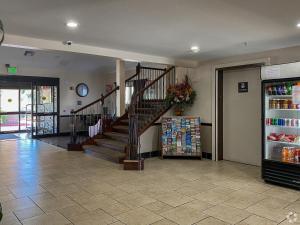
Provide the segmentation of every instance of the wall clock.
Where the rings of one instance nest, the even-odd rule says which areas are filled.
[[[83,83],[81,83],[77,85],[76,88],[76,94],[81,97],[85,97],[87,96],[89,92],[89,88],[88,88],[87,84]]]

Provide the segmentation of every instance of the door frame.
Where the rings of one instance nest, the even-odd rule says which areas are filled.
[[[57,120],[56,122],[57,126],[57,130],[56,134],[44,135],[42,136],[54,136],[59,135],[60,131],[60,80],[59,78],[51,77],[45,77],[31,76],[11,75],[0,75],[0,82],[15,83],[29,83],[31,84],[32,98],[32,104],[33,102],[33,91],[32,91],[34,86],[56,86],[57,88]],[[33,117],[33,107],[31,113]],[[41,136],[37,136],[35,137],[39,137]]]
[[[227,69],[241,68],[255,65],[257,68],[258,64],[260,67],[266,65],[270,65],[270,58],[263,58],[261,59],[257,59],[232,63],[223,64],[217,65],[212,65],[212,77],[211,75],[212,83],[212,94],[211,92],[212,100],[212,156],[212,160],[217,161],[222,160],[223,152],[223,118],[222,111],[220,116],[219,113],[220,109],[223,109],[223,102],[219,103],[219,92],[224,89],[219,90],[219,87],[222,83],[223,86],[222,76],[223,76],[223,71]],[[219,78],[219,73],[222,74]],[[218,81],[220,77],[221,81]]]

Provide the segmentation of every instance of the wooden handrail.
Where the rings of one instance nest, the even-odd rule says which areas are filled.
[[[138,73],[136,73],[124,81],[127,82],[131,80],[131,79],[138,75]]]
[[[146,69],[160,71],[167,71],[167,69],[166,68],[162,69],[163,68],[157,68],[145,67],[142,66],[138,68],[141,69]],[[127,82],[134,78],[134,77],[138,76],[139,73],[137,71],[135,74],[125,80],[125,82]]]
[[[168,69],[166,68],[157,68],[147,67],[141,66],[140,69],[145,69],[154,70],[161,71],[165,71]]]
[[[70,112],[73,114],[75,114],[93,105],[94,104],[99,102],[102,101],[102,102],[109,96],[113,93],[117,91],[117,89],[118,91],[120,87],[118,86],[116,87],[111,91],[105,95],[89,104],[77,110]]]
[[[167,70],[162,74],[146,86],[142,89],[136,94],[136,98],[138,96],[151,86],[160,79],[168,73],[173,69],[176,67],[174,66],[173,66]]]

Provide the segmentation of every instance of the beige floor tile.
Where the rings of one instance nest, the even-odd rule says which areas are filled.
[[[114,216],[127,212],[131,210],[132,209],[123,204],[117,202],[116,204],[114,201],[103,201],[101,205],[100,204],[100,209],[101,209],[111,215]]]
[[[157,214],[160,214],[169,210],[173,209],[173,207],[169,205],[159,201],[155,201],[145,205],[143,205],[143,207]]]
[[[81,203],[86,203],[88,200],[93,198],[93,195],[90,193],[83,190],[82,191],[71,193],[66,194],[70,199],[75,201],[76,202],[80,204]]]
[[[193,198],[180,194],[174,191],[175,192],[171,192],[159,195],[156,196],[156,199],[169,205],[175,207],[186,203],[194,200]]]
[[[300,214],[300,200],[297,201],[290,204],[286,207],[284,208],[293,212],[298,212],[296,213]]]
[[[228,223],[233,224],[237,223],[243,220],[251,215],[250,213],[244,210],[239,209],[228,206],[220,205],[218,205],[216,206],[204,211],[204,213],[208,215],[216,218],[223,221]]]
[[[7,212],[5,213],[4,214],[2,220],[0,223],[0,225],[21,225],[21,224],[15,215],[11,212]]]
[[[148,210],[141,207],[139,208],[137,208],[125,213],[116,216],[117,219],[126,224],[135,225],[148,225],[163,219],[163,218],[155,214]]]
[[[70,206],[75,205],[75,203],[73,201],[66,197],[62,196],[58,197],[57,197],[45,199],[38,199],[34,200],[37,205],[45,212],[48,212],[56,210]]]
[[[252,182],[246,183],[246,184],[243,188],[244,191],[248,191],[258,193],[263,193],[271,189],[271,185],[267,184],[262,181],[260,182]]]
[[[207,202],[211,204],[216,205],[221,203],[229,199],[230,197],[231,196],[222,193],[216,192],[214,189],[212,190],[200,193],[194,196],[193,197],[199,200]]]
[[[283,209],[289,205],[291,204],[291,202],[278,198],[270,197],[268,197],[259,202],[257,204],[261,205],[266,208],[277,209]]]
[[[64,208],[58,209],[58,212],[68,219],[69,219],[75,216],[88,212],[87,210],[82,207],[78,205],[71,205],[73,206],[69,206]]]
[[[287,220],[284,221],[278,224],[281,225],[300,225],[300,221],[297,221],[292,223]],[[299,219],[298,218],[298,220],[299,220]]]
[[[0,196],[4,196],[10,194],[11,194],[11,193],[7,187],[3,186],[4,187],[0,187]]]
[[[116,222],[115,222],[109,225],[123,225],[125,224],[119,221],[118,221]]]
[[[193,181],[195,182],[190,182],[187,184],[183,185],[183,186],[176,189],[175,191],[181,194],[183,194],[190,197],[197,195],[199,193],[207,191],[212,189],[216,187],[215,185],[207,183],[200,182],[198,181]]]
[[[73,184],[61,185],[57,183],[54,187],[46,188],[45,189],[50,193],[55,196],[59,196],[66,195],[72,193],[80,192],[82,190],[79,187]]]
[[[242,190],[231,193],[232,194],[228,195],[229,199],[222,203],[222,204],[230,206],[241,209],[244,209],[266,198],[267,197],[261,194],[247,191],[240,191]]]
[[[94,195],[101,194],[107,192],[109,192],[112,188],[113,190],[113,186],[107,183],[102,183],[102,184],[86,185],[84,185],[80,186],[80,188]]]
[[[205,219],[200,221],[201,222],[196,223],[195,225],[229,225],[229,224],[217,219],[212,217],[209,217]]]
[[[183,225],[190,225],[195,223],[207,217],[209,217],[208,216],[201,212],[201,211],[181,205],[181,206],[175,208],[162,214],[162,216],[178,224]]]
[[[0,202],[4,202],[10,200],[16,199],[16,198],[13,194],[7,193],[9,194],[0,195]]]
[[[25,197],[30,195],[39,194],[46,192],[46,190],[40,186],[38,185],[34,185],[32,186],[18,187],[10,188],[10,190],[14,195],[17,198]]]
[[[128,193],[117,188],[113,188],[107,192],[104,192],[103,194],[109,197],[114,199],[118,199],[124,197],[126,195],[128,195]]]
[[[277,225],[277,222],[272,221],[265,218],[260,217],[255,215],[253,215],[251,216],[239,223],[236,225]]]
[[[197,199],[197,203],[190,203],[179,206],[173,209],[161,214],[164,217],[172,221],[181,225],[190,225],[195,223],[207,217],[209,217],[202,212],[202,211],[208,207],[208,203],[203,203],[203,201],[200,205],[198,202],[200,202]]]
[[[271,197],[278,198],[288,201],[293,202],[299,199],[300,197],[300,192],[295,190],[285,188],[277,187],[272,187],[271,189],[263,193],[263,194],[267,195]]]
[[[20,221],[21,220],[22,220],[37,216],[44,214],[44,213],[39,207],[35,206],[35,207],[28,208],[14,211],[14,213]]]
[[[145,205],[157,201],[154,199],[149,197],[142,194],[137,193],[133,194],[135,193],[131,194],[130,194],[122,198],[119,198],[118,201],[131,208],[133,208]]]
[[[269,208],[263,205],[264,204],[256,204],[247,208],[248,213],[249,212],[257,215],[274,221],[279,222],[283,221],[286,217],[289,211],[290,210],[287,210],[279,208]]]
[[[24,225],[65,225],[70,224],[72,223],[63,216],[57,212],[52,212],[52,213],[40,215],[41,216],[31,217],[33,218],[23,220],[22,223]]]
[[[212,183],[218,186],[225,187],[230,189],[239,190],[243,189],[246,185],[246,183],[231,179],[225,179],[227,180],[216,181]]]
[[[164,220],[161,220],[151,224],[152,225],[178,225],[178,224],[166,219],[162,219]]]
[[[126,206],[119,202],[106,196],[101,194],[101,195],[96,196],[92,196],[91,198],[86,199],[86,201],[81,201],[79,204],[86,209],[90,211],[93,211],[97,209],[105,209],[105,211],[113,212],[111,211],[114,210],[115,210],[115,215],[129,210]]]
[[[80,152],[69,152],[36,140],[29,141],[18,141],[0,142],[0,200],[3,204],[3,208],[5,216],[5,224],[20,224],[13,211],[21,218],[22,214],[29,217],[35,218],[40,211],[35,208],[37,205],[48,213],[59,212],[63,217],[72,218],[77,217],[77,223],[90,225],[97,224],[102,220],[104,224],[121,222],[114,220],[113,216],[124,216],[124,220],[137,224],[153,224],[169,224],[178,223],[161,217],[159,213],[168,213],[176,207],[184,209],[177,215],[182,218],[190,213],[196,218],[199,212],[204,214],[207,212],[216,218],[204,218],[196,223],[203,224],[217,223],[223,218],[230,222],[259,223],[256,216],[248,217],[254,214],[262,218],[273,220],[278,223],[284,220],[287,212],[292,211],[299,212],[300,192],[288,189],[266,184],[260,179],[260,168],[226,161],[215,162],[208,160],[195,161],[161,160],[156,158],[146,159],[146,170],[142,172],[130,171],[123,171],[119,165],[102,159],[88,156]],[[138,217],[134,217],[137,206],[140,206]],[[25,161],[30,163],[20,164],[20,156]],[[211,206],[207,203],[223,208],[206,208]],[[267,198],[257,202],[262,195]],[[249,206],[245,211],[234,207],[243,208]],[[225,203],[236,207],[224,206]],[[255,194],[240,194],[246,192]],[[196,205],[195,199],[200,200]],[[217,213],[211,209],[217,209]],[[235,196],[233,191],[237,191]],[[188,210],[185,215],[184,210]]]
[[[216,193],[225,194],[223,195],[228,195],[236,191],[235,189],[227,188],[228,187],[217,186],[217,187],[211,190],[212,191]]]
[[[6,201],[2,203],[2,207],[5,209],[8,209],[13,211],[18,210],[34,207],[36,206],[32,200],[26,197],[22,198],[16,199]]]
[[[103,211],[99,209],[94,211],[78,214],[80,215],[75,215],[69,218],[70,221],[75,225],[89,225],[110,224],[117,221],[116,219]]]

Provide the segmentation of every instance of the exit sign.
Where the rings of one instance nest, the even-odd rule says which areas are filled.
[[[10,74],[17,74],[17,67],[15,67],[9,66],[11,67],[7,67],[7,73]]]

